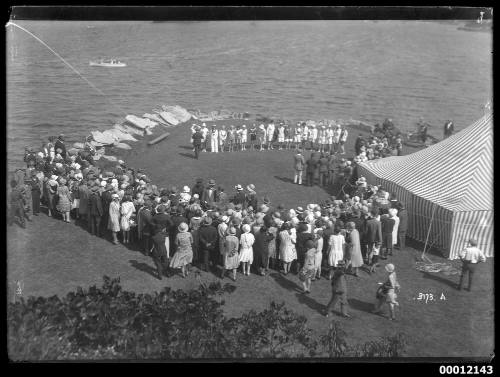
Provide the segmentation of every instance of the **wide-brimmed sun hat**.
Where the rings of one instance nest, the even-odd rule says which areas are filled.
[[[184,186],[183,188],[183,192],[185,193],[189,193],[190,192],[190,188],[188,186]]]
[[[246,186],[247,190],[251,191],[255,191],[255,185],[251,184],[250,184]]]
[[[114,199],[120,198],[119,197],[119,195],[115,193],[110,196]]]
[[[394,272],[395,268],[395,267],[392,263],[388,263],[390,264],[385,265],[385,270],[390,273]]]
[[[235,186],[235,189],[239,191],[243,190],[243,187],[239,184]]]
[[[222,216],[221,220],[225,223],[229,222],[229,217],[225,215],[223,216]]]

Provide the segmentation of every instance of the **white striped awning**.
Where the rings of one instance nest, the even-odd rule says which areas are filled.
[[[492,186],[493,182],[493,159],[492,114],[488,114],[465,129],[440,142],[425,149],[406,156],[392,157],[365,162],[359,165],[381,179],[393,182],[416,195],[439,205],[451,211],[479,211],[493,210]]]

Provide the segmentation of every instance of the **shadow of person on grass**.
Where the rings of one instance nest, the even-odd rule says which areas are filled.
[[[280,177],[275,175],[274,178],[275,178],[285,183],[291,183],[293,184],[294,182],[292,178],[284,177]]]
[[[179,153],[179,155],[186,157],[188,157],[192,159],[196,159],[196,156],[195,158],[194,154],[183,153]]]
[[[319,314],[323,314],[326,308],[326,303],[322,304],[311,298],[309,295],[301,293],[297,293],[295,294],[299,303],[307,305],[309,308],[319,313]]]
[[[187,150],[191,150],[194,148],[191,146],[184,146],[180,145],[177,147],[183,149]]]
[[[274,272],[269,274],[280,286],[288,290],[298,292],[302,292],[302,288],[300,286],[293,282],[287,279],[286,277],[279,273]]]
[[[428,279],[434,280],[436,281],[444,284],[447,285],[452,288],[457,288],[457,283],[449,280],[449,279],[442,277],[436,274],[432,274],[427,272],[423,272],[422,275],[423,278]]]
[[[136,260],[129,260],[130,265],[135,268],[139,270],[147,273],[156,278],[158,277],[157,274],[157,269],[150,266],[145,263],[141,262],[139,262]]]
[[[369,313],[373,313],[372,312],[374,308],[374,304],[373,303],[361,301],[357,299],[351,298],[349,298],[348,301],[349,307],[350,307],[357,310],[362,311]]]

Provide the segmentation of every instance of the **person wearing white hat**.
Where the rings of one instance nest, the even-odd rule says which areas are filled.
[[[251,230],[250,225],[244,224],[242,228],[243,232],[240,237],[240,243],[241,247],[240,250],[239,261],[242,265],[242,270],[243,274],[250,276],[250,268],[253,261],[253,245],[255,241],[255,236],[249,231]]]
[[[267,139],[267,149],[270,150],[274,149],[273,147],[273,143],[275,130],[275,126],[274,121],[270,120],[272,121],[268,124],[266,131]]]
[[[377,301],[374,306],[373,314],[380,313],[381,308],[384,303],[388,304],[390,311],[390,320],[395,320],[395,307],[400,305],[396,300],[397,298],[397,293],[400,289],[395,270],[395,266],[390,263],[385,266],[385,269],[388,274],[387,279],[385,283],[377,283],[381,286],[378,287],[376,295]]]
[[[218,134],[219,140],[220,152],[224,152],[226,144],[227,136],[227,132],[224,124],[222,127],[219,131]]]
[[[327,130],[325,126],[323,125],[322,125],[319,131],[318,139],[319,143],[319,151],[322,152],[327,152]]]
[[[219,132],[217,129],[215,124],[213,124],[210,133],[210,138],[211,152],[214,153],[218,153],[219,141]]]
[[[189,270],[185,267],[192,263],[193,257],[193,253],[192,246],[194,241],[192,234],[188,232],[189,228],[188,223],[182,222],[178,227],[178,232],[175,237],[176,251],[171,260],[169,267],[173,269],[181,268],[182,277],[184,278],[189,275]]]

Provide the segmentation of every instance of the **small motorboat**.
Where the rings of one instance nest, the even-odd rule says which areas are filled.
[[[125,67],[128,66],[124,63],[119,61],[119,60],[114,59],[106,60],[101,60],[103,59],[96,61],[90,61],[90,66],[109,67]]]

